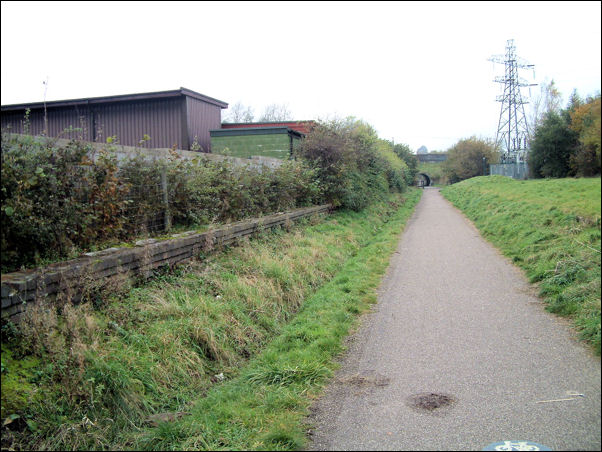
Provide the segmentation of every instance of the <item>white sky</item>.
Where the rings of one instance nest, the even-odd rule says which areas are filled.
[[[582,97],[601,91],[601,2],[155,2],[1,2],[1,101],[2,105],[42,101],[47,77],[46,101],[169,90],[185,87],[233,105],[239,101],[254,108],[256,119],[267,104],[285,104],[297,119],[325,119],[352,115],[373,125],[380,137],[408,144],[414,151],[423,144],[430,150],[445,150],[461,139],[472,135],[495,138],[501,104],[495,101],[503,86],[492,79],[503,74],[504,66],[487,61],[492,55],[504,55],[507,39],[514,39],[518,56],[535,66],[535,79],[531,70],[520,73],[530,83],[553,79],[566,101],[575,88]],[[539,87],[531,88],[532,95],[539,93]]]

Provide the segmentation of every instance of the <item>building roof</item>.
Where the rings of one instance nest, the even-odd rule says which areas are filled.
[[[219,129],[210,130],[210,137],[230,136],[253,135],[280,134],[288,133],[289,134],[301,138],[304,134],[285,126],[279,127],[247,127],[241,128]]]
[[[307,134],[311,128],[317,123],[313,120],[299,120],[297,121],[283,121],[261,122],[233,123],[222,123],[222,129],[247,128],[270,127],[284,126],[297,131],[304,134]]]
[[[182,96],[186,96],[200,100],[220,107],[224,109],[228,107],[227,103],[196,92],[183,87],[177,90],[164,91],[145,93],[119,95],[98,97],[63,100],[44,102],[4,105],[1,106],[1,111],[23,110],[27,108],[34,109],[40,108],[61,107],[96,104],[115,102],[157,99]]]

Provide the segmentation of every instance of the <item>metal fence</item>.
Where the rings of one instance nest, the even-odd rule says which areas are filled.
[[[490,165],[490,175],[500,175],[513,178],[523,180],[528,179],[528,174],[529,174],[527,162],[521,162],[517,163],[512,163],[494,164]]]
[[[127,177],[123,177],[123,181],[131,185],[131,187],[126,197],[131,201],[127,206],[127,216],[136,226],[137,234],[154,233],[167,231],[171,228],[170,200],[174,190],[168,183],[167,172],[165,168],[149,167],[140,166],[138,169],[140,173],[148,173],[142,178],[144,182],[140,185],[140,179],[133,181]]]

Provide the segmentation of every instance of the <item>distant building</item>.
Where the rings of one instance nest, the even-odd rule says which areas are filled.
[[[46,128],[46,135],[53,137],[70,138],[80,138],[85,141],[93,141],[105,142],[107,137],[116,136],[120,144],[128,146],[137,146],[146,134],[151,138],[144,145],[151,148],[170,148],[174,146],[179,149],[190,150],[192,144],[194,148],[206,152],[211,152],[211,143],[210,130],[221,128],[221,110],[228,107],[227,103],[184,88],[178,90],[77,99],[1,106],[1,130],[16,133],[24,133],[26,128],[24,122],[26,110],[30,110],[28,121],[28,133],[32,135],[42,135]],[[64,132],[70,129],[79,128],[82,130]]]
[[[424,145],[417,149],[417,154],[426,154],[428,153],[428,149]]]

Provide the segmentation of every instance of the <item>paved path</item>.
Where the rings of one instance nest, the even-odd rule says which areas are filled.
[[[313,423],[311,450],[481,450],[491,443],[507,440],[528,440],[559,450],[601,450],[601,424],[600,359],[576,341],[566,321],[546,312],[520,271],[483,239],[472,225],[434,189],[425,189],[423,196],[403,235],[379,290],[379,301],[374,310],[364,318],[361,328],[352,336],[340,370],[322,398],[315,404],[309,421]],[[430,410],[413,406],[414,396],[440,395],[437,399],[451,404]]]

